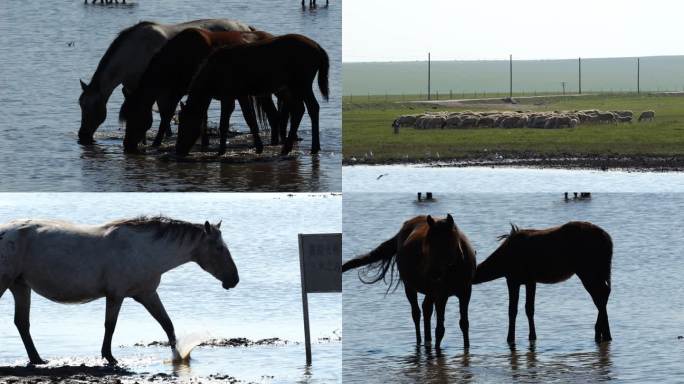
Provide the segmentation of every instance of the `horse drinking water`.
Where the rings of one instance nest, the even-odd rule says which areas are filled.
[[[152,107],[155,102],[160,106],[159,111],[161,123],[153,145],[159,147],[166,131],[170,130],[170,123],[180,99],[186,94],[193,77],[202,63],[216,47],[231,46],[272,38],[271,34],[259,31],[249,32],[234,31],[226,32],[211,32],[195,28],[188,28],[176,35],[154,55],[140,79],[136,90],[132,93],[126,92],[126,97],[120,112],[120,121],[127,123],[124,141],[125,152],[136,152],[138,143],[145,139],[145,134],[152,124]],[[269,94],[260,100],[276,133],[277,112]],[[226,136],[228,127],[226,112],[234,110],[234,105],[230,106],[226,104],[234,101],[223,100],[221,109],[222,113],[220,128],[222,137]],[[239,100],[246,119],[255,118],[251,101],[242,96]],[[203,135],[203,144],[206,144],[206,135]],[[254,134],[258,136],[258,129]]]
[[[399,271],[399,279],[394,287],[403,282],[406,296],[411,306],[417,344],[421,343],[420,319],[421,311],[418,303],[417,292],[425,295],[422,305],[426,346],[431,342],[431,332],[430,325],[433,308],[437,311],[437,325],[435,331],[435,347],[439,348],[445,331],[444,324],[445,307],[449,296],[455,295],[459,298],[460,310],[460,327],[463,333],[464,347],[469,348],[469,334],[468,307],[471,294],[471,284],[475,271],[476,262],[475,253],[467,238],[456,225],[451,214],[444,219],[436,220],[429,216],[416,216],[405,222],[398,233],[369,253],[348,261],[342,265],[342,272],[364,266],[377,274],[369,280],[365,280],[359,276],[362,282],[370,284],[383,280],[390,271],[389,290],[393,284],[395,268]]]
[[[121,31],[108,48],[98,64],[97,68],[89,84],[80,81],[82,92],[79,98],[79,104],[82,112],[81,123],[78,135],[80,144],[94,144],[93,136],[98,127],[106,120],[106,104],[114,89],[120,84],[131,93],[136,89],[140,77],[146,68],[153,55],[172,38],[181,31],[188,28],[199,28],[211,31],[250,31],[254,29],[240,22],[226,19],[205,19],[176,24],[161,24],[154,22],[144,21]]]
[[[508,343],[513,344],[515,340],[515,324],[520,286],[524,284],[526,288],[526,301],[525,308],[529,324],[529,340],[537,340],[534,322],[534,302],[537,283],[553,284],[564,281],[576,274],[592,298],[598,310],[598,315],[595,325],[595,342],[610,341],[611,337],[606,306],[611,289],[611,266],[613,245],[610,235],[598,226],[587,222],[570,222],[560,226],[541,230],[529,229],[520,229],[513,225],[509,234],[500,236],[504,241],[494,253],[478,265],[473,283],[477,284],[506,277],[509,295],[509,312]]]
[[[176,340],[173,326],[156,291],[163,273],[192,260],[221,282],[224,289],[234,288],[239,281],[238,272],[220,232],[220,224],[194,224],[164,217],[138,218],[116,221],[98,226],[82,226],[60,221],[34,220],[17,220],[0,226],[0,298],[8,287],[15,300],[15,322],[32,364],[45,363],[36,350],[29,331],[30,296],[32,290],[53,301],[63,303],[85,303],[102,297],[106,298],[105,332],[101,354],[111,364],[118,363],[111,353],[111,343],[119,312],[124,298],[131,297],[144,306],[163,328],[174,353]]]
[[[319,131],[319,105],[313,92],[312,85],[317,73],[319,89],[327,101],[329,92],[328,85],[329,59],[325,50],[313,40],[301,35],[289,34],[249,44],[220,48],[213,52],[197,73],[190,87],[186,104],[180,114],[176,152],[180,156],[187,155],[200,134],[200,127],[212,99],[227,100],[232,101],[241,97],[268,95],[282,92],[285,105],[290,114],[290,131],[282,151],[283,155],[290,152],[296,139],[298,127],[303,115],[305,105],[312,122],[312,143],[311,152],[316,153],[320,150]],[[249,119],[248,123],[252,132],[258,131],[255,119]]]

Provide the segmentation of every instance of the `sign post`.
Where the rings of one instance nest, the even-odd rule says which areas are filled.
[[[329,234],[298,234],[299,244],[302,298],[306,354],[306,363],[310,366],[312,361],[307,293],[319,293],[342,292],[341,261],[342,233],[331,233]]]

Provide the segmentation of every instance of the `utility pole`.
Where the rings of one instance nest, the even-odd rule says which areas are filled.
[[[512,60],[512,55],[513,54],[509,55],[509,98],[513,99],[512,98],[513,78],[513,74],[512,69],[513,71]]]
[[[637,58],[637,94],[640,94],[640,58]]]
[[[579,94],[583,93],[582,92],[582,84],[581,65],[581,58],[582,57],[578,58],[578,78],[579,90]]]
[[[428,84],[427,99],[430,100],[431,98],[431,60],[430,53],[428,53]]]
[[[565,89],[566,83],[567,82],[563,81],[561,82],[562,86],[562,94],[565,95],[566,93]]]

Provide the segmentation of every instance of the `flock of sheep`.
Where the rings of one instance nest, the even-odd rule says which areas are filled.
[[[574,127],[586,123],[631,123],[635,114],[630,110],[614,111],[601,111],[595,110],[565,111],[541,112],[508,111],[504,112],[499,111],[479,112],[466,111],[460,112],[440,112],[415,115],[402,115],[393,122],[395,131],[400,127],[413,127],[417,129],[472,128],[476,127],[499,128],[544,128],[548,129],[555,128]],[[655,111],[643,111],[638,118],[638,122],[655,119]]]

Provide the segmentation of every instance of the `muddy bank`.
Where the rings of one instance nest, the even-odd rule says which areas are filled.
[[[476,155],[453,158],[397,159],[380,159],[347,157],[343,158],[343,165],[423,165],[435,167],[518,167],[547,169],[578,169],[601,170],[616,170],[640,172],[684,172],[684,156],[652,156],[632,155],[626,156],[562,154],[550,156],[533,153],[517,153],[503,154],[497,153],[495,154]]]
[[[276,337],[256,340],[252,340],[245,338],[215,338],[207,340],[197,344],[197,347],[243,347],[266,346],[279,346],[300,345],[302,342],[286,340]],[[166,341],[153,341],[148,343],[140,342],[134,344],[133,347],[169,347],[169,343]],[[325,337],[320,337],[312,343],[318,343],[318,344],[334,342],[340,342],[342,339],[337,332],[333,332],[333,336]]]

